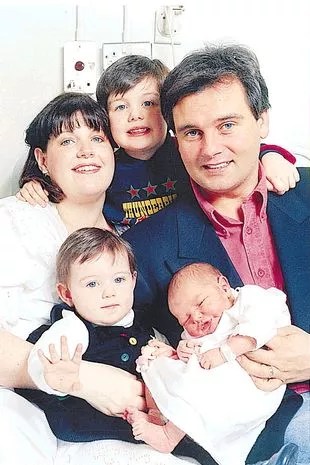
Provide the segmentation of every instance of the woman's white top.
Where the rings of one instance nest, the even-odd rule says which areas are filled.
[[[58,301],[55,276],[56,256],[60,246],[68,235],[67,230],[59,215],[55,205],[50,203],[44,208],[38,206],[34,207],[11,196],[0,200],[0,321],[1,327],[22,338],[26,339],[30,332],[42,324],[48,322],[52,306]]]

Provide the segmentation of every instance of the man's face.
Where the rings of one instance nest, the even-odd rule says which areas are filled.
[[[211,201],[220,197],[245,197],[252,192],[258,181],[258,157],[261,138],[267,137],[268,131],[268,115],[265,111],[258,120],[255,119],[250,109],[244,89],[239,80],[233,80],[223,83],[218,83],[213,86],[202,91],[182,98],[173,109],[173,115],[179,147],[182,159],[189,174],[194,181],[207,191]]]

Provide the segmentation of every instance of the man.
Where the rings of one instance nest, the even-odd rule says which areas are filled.
[[[179,329],[175,320],[168,313],[166,296],[167,286],[173,273],[186,264],[199,261],[209,262],[227,276],[233,287],[253,283],[267,288],[273,286],[286,291],[293,325],[279,330],[278,335],[268,343],[268,350],[262,349],[241,358],[240,362],[260,389],[271,390],[283,383],[295,383],[293,388],[302,393],[304,403],[286,430],[285,442],[295,442],[300,446],[298,464],[310,463],[309,436],[307,429],[309,421],[310,338],[309,334],[310,276],[310,169],[300,169],[301,180],[297,187],[281,197],[267,192],[266,179],[258,158],[260,141],[268,135],[268,90],[260,71],[255,55],[242,46],[207,46],[204,50],[190,54],[168,75],[162,90],[162,112],[169,126],[175,132],[183,162],[191,178],[193,197],[181,199],[174,205],[127,232],[124,237],[133,245],[139,267],[140,278],[136,291],[136,306],[149,309],[149,317],[157,328],[169,336],[173,343],[179,335]],[[284,418],[290,418],[284,407]]]

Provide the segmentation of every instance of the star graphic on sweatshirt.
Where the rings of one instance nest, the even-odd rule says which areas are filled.
[[[133,199],[135,197],[140,198],[139,193],[139,191],[140,189],[135,188],[131,185],[129,190],[127,192],[131,195],[131,199]]]
[[[169,178],[167,178],[167,181],[161,185],[165,186],[166,190],[166,192],[170,191],[171,190],[175,190],[175,183],[177,182],[176,180],[174,181]]]
[[[152,185],[149,180],[147,187],[142,188],[147,192],[147,197],[153,194],[156,194],[156,191],[157,185]]]

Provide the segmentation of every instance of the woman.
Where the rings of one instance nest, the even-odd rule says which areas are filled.
[[[0,281],[0,383],[7,388],[18,387],[34,387],[27,373],[27,359],[31,345],[25,340],[30,332],[42,323],[47,323],[51,307],[56,301],[54,268],[56,254],[61,244],[70,232],[84,226],[95,226],[111,230],[111,226],[102,212],[106,191],[111,182],[114,171],[114,158],[106,114],[91,97],[81,94],[68,93],[56,97],[35,117],[26,132],[26,142],[29,146],[28,156],[22,175],[22,179],[43,181],[50,200],[48,208],[33,207],[12,197],[0,200],[0,250],[1,254]],[[49,428],[44,415],[40,410],[9,389],[1,388],[0,393],[1,413],[0,424],[1,443],[0,454],[0,464],[27,464],[41,465],[59,463],[85,463],[84,450],[87,456],[87,463],[96,462],[100,452],[101,458],[100,463],[104,463],[103,458],[111,449],[111,441],[105,442],[94,451],[94,445],[59,443],[57,460],[57,443]],[[141,384],[132,375],[112,367],[83,361],[81,372],[82,390],[76,394],[85,399],[106,413],[121,413],[127,405],[134,404],[142,409],[143,403]],[[123,455],[130,449],[136,458],[143,448],[114,441],[118,456],[123,446]],[[171,463],[178,463],[179,459],[171,457]],[[158,454],[154,451],[157,462]]]

